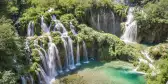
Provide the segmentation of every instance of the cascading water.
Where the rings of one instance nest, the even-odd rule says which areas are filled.
[[[34,22],[32,21],[30,21],[28,25],[27,34],[28,38],[30,36],[32,36],[34,35]]]
[[[74,69],[75,67],[74,60],[73,49],[73,45],[72,40],[68,35],[68,33],[66,29],[62,23],[58,20],[57,20],[55,16],[53,14],[52,19],[55,23],[55,28],[53,29],[58,29],[56,30],[60,31],[61,37],[64,43],[64,47],[67,53],[67,58],[64,59],[67,60],[68,57],[68,61],[65,61],[69,63],[67,63],[70,69]]]
[[[149,56],[149,53],[147,51],[143,51],[141,52],[143,55],[147,60],[143,59],[144,60],[147,62],[143,62],[147,64],[148,64],[151,69],[155,70],[155,68],[153,64],[152,65],[153,61]]]
[[[122,37],[121,38],[123,41],[127,43],[132,42],[136,42],[137,40],[137,24],[135,20],[134,19],[133,13],[134,9],[134,7],[130,7],[128,12],[126,24],[125,22],[125,31]]]
[[[44,17],[42,15],[41,20],[41,27],[43,31],[43,32],[48,33],[50,32],[50,27],[48,27],[44,21]]]
[[[143,51],[141,53],[152,63],[155,61],[151,59],[148,52],[147,51]]]
[[[79,66],[81,65],[80,60],[80,48],[79,43],[77,43],[77,47],[76,60],[76,65]],[[72,34],[76,36],[77,34],[76,30],[75,32],[75,28],[72,23],[73,22],[70,22],[70,27],[72,33],[74,33]]]
[[[79,66],[81,65],[80,60],[80,47],[78,42],[77,45],[77,50],[76,61],[76,65]]]
[[[49,47],[48,52],[49,50],[48,55],[45,50],[46,49],[44,49],[40,46],[38,44],[38,37],[35,41],[34,39],[34,45],[40,56],[42,62],[42,66],[39,65],[38,67],[40,68],[40,72],[39,73],[35,73],[38,75],[39,79],[39,81],[44,83],[45,84],[50,84],[50,83],[53,78],[54,80],[57,75],[58,75],[57,68],[56,64],[58,63],[59,65],[59,62],[56,63],[56,58],[59,59],[57,56],[59,55],[57,55],[58,51],[56,49],[55,43],[54,45],[50,40],[49,43]],[[60,68],[61,64],[59,67],[60,71],[62,68]],[[40,51],[42,50],[44,53],[44,54]]]
[[[83,41],[82,40],[83,45],[84,57],[84,63],[89,63],[88,58],[88,54],[85,42]],[[79,47],[79,43],[77,43],[77,60],[76,65],[80,65],[80,56]],[[70,23],[70,28],[72,32],[76,37],[77,33],[77,31],[76,33],[75,28],[72,23],[71,21]]]
[[[33,75],[29,75],[30,80],[30,84],[34,84],[34,80],[32,76]]]
[[[68,53],[70,61],[69,62],[70,66],[69,64],[70,69],[74,69],[75,67],[74,60],[73,47],[72,43],[72,39],[68,36],[68,51],[69,49]]]
[[[73,43],[72,39],[68,35],[68,33],[66,29],[62,23],[58,20],[57,20],[55,16],[52,16],[52,20],[55,22],[55,26],[53,31],[57,31],[61,36],[61,38],[63,42],[65,50],[65,57],[64,68],[62,68],[61,60],[60,59],[59,52],[56,45],[52,42],[52,36],[51,38],[50,34],[45,34],[47,35],[49,40],[48,45],[48,52],[45,52],[47,51],[43,48],[44,47],[39,45],[38,41],[40,41],[39,39],[43,38],[45,36],[40,36],[34,40],[34,45],[35,49],[38,53],[40,57],[41,61],[41,63],[42,64],[38,65],[39,70],[35,71],[40,84],[51,84],[52,80],[56,78],[55,77],[62,73],[63,73],[64,69],[66,71],[72,70],[76,68],[74,59],[73,48]],[[44,33],[50,33],[50,27],[47,27],[47,26],[44,21],[44,17],[42,15],[41,20],[41,27]],[[88,63],[88,54],[85,42],[83,40],[82,42],[83,51],[84,59],[84,63]],[[81,65],[80,60],[80,47],[78,42],[77,44],[76,62],[77,67],[78,66]],[[33,22],[29,22],[28,27],[28,36],[32,36],[34,35],[34,26]],[[76,37],[77,33],[75,30],[75,28],[71,22],[70,24],[70,28],[72,32]],[[26,47],[29,51],[30,53],[29,44],[29,37],[26,40]],[[29,79],[28,77],[30,83],[32,81],[32,77],[31,77]],[[21,80],[25,81],[24,80],[23,77]]]
[[[89,63],[88,58],[88,52],[87,51],[85,42],[83,40],[83,44],[84,56],[84,63]]]
[[[21,76],[21,84],[27,84],[27,82],[24,76]]]
[[[65,39],[61,36],[62,41],[63,41],[65,52],[65,64],[64,68],[65,66],[65,71],[68,72],[69,70],[69,61],[67,48],[67,43]]]
[[[50,82],[51,78],[50,80],[48,75],[47,77],[47,75],[43,69],[39,64],[38,66],[40,69],[39,76],[40,74],[39,78],[40,76],[40,84],[50,84]]]
[[[121,33],[120,28],[120,18],[115,16],[114,12],[110,10],[107,8],[101,8],[97,10],[93,9],[91,9],[89,10],[90,14],[89,12],[90,15],[88,15],[89,20],[90,18],[89,23],[92,27],[97,29],[98,30],[114,34],[118,36],[120,36],[120,31]]]
[[[155,67],[152,63],[155,61],[151,59],[148,52],[146,51],[141,51],[141,52],[144,57],[142,58],[141,56],[139,59],[139,64],[138,62],[139,65],[133,70],[136,71],[137,71],[138,68],[139,70],[141,63],[144,63],[148,65],[151,70],[152,68],[152,74],[153,76],[157,74],[158,73],[159,73]],[[141,73],[146,74],[146,73],[141,72]]]
[[[54,43],[52,43],[52,39],[51,36],[48,36],[49,37],[49,51],[48,52],[49,52],[49,57],[51,53],[52,58],[49,59],[51,60],[54,62],[56,60],[57,63],[58,64],[59,70],[60,73],[62,73],[63,71],[62,71],[62,64],[61,64],[60,56],[59,56],[59,53],[57,48],[56,45]],[[54,57],[56,56],[56,58],[53,58]],[[53,65],[56,63],[52,64]],[[54,60],[54,59],[56,59]],[[51,63],[49,65],[50,65]]]

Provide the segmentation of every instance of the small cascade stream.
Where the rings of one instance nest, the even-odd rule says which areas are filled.
[[[141,62],[142,63],[146,63],[145,64],[149,65],[149,68],[152,69],[152,75],[156,75],[158,72],[154,65],[153,64],[154,60],[151,59],[148,52],[146,51],[141,51],[141,52],[144,57],[140,57],[139,60],[139,64],[138,62],[139,65],[132,71],[137,71],[140,67]],[[147,73],[141,72],[139,72],[145,74]]]
[[[27,31],[27,35],[28,37],[33,36],[34,36],[34,22],[32,21],[30,21],[28,25]]]
[[[48,27],[46,23],[44,21],[44,17],[42,15],[41,20],[41,27],[43,31],[43,32],[48,33],[50,32],[50,27]]]
[[[136,42],[137,40],[137,24],[135,20],[134,19],[133,10],[134,12],[134,7],[130,7],[128,12],[126,24],[125,22],[125,31],[122,36],[121,38],[124,42],[129,43]]]
[[[154,62],[154,60],[150,58],[149,53],[150,52],[144,51],[140,52],[152,63]]]
[[[83,53],[84,57],[84,63],[89,63],[88,58],[88,54],[85,42],[83,40],[82,43],[83,49],[84,55]],[[77,43],[77,65],[80,65],[79,60],[80,62],[80,59],[79,52],[80,54],[79,49],[79,43]],[[76,36],[77,35],[77,31],[76,33],[75,28],[72,23],[71,21],[70,23],[70,28],[72,33]]]

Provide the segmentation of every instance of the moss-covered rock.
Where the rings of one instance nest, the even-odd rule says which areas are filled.
[[[161,58],[164,59],[168,58],[168,50],[167,52],[168,48],[167,43],[163,44],[165,43],[157,45],[156,46],[152,46],[150,49],[150,54],[153,58],[157,60]]]

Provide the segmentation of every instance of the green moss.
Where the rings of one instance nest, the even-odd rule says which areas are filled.
[[[68,84],[70,83],[75,84],[80,84],[78,83],[83,84],[88,84],[83,78],[82,76],[76,75],[71,75],[60,79],[59,82],[59,83]]]
[[[33,49],[31,55],[33,57],[33,61],[36,62],[40,62],[40,58],[39,53],[37,50],[38,49]]]
[[[144,63],[140,63],[140,66],[138,70],[139,71],[147,72],[151,73],[151,71],[149,65]]]
[[[168,47],[167,44],[160,44],[152,47],[150,47],[150,51],[149,51],[151,56],[156,59],[158,60],[158,59],[162,58],[163,59],[168,58],[168,50],[167,52]]]
[[[70,22],[72,22],[72,23],[75,27],[78,23],[78,22],[74,16],[73,14],[65,14],[60,17],[60,21],[63,23],[66,28],[69,28]],[[67,29],[67,30],[68,30],[69,29]]]
[[[34,73],[35,71],[38,67],[38,63],[36,62],[34,62],[30,67],[29,72]]]
[[[117,37],[114,35],[105,33],[101,33],[96,31],[89,27],[86,27],[88,26],[81,24],[83,25],[80,25],[78,26],[81,31],[79,31],[79,33],[78,37],[79,37],[85,41],[85,42],[90,43],[94,42],[94,41],[98,42],[98,46],[101,48],[100,51],[105,50],[102,48],[106,48],[104,47],[108,48],[109,57],[110,56],[111,56],[118,59],[132,62],[134,59],[134,61],[137,60],[137,57],[141,56],[140,49],[137,48],[139,47],[134,47],[130,45],[125,45],[123,41],[122,41]],[[105,46],[110,46],[108,47]]]

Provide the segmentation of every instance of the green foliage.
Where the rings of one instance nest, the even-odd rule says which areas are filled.
[[[141,71],[150,73],[152,73],[148,71],[150,71],[150,68],[148,64],[144,63],[140,63],[140,65],[138,71]]]
[[[33,61],[36,62],[40,62],[40,58],[39,53],[37,49],[33,49],[32,52],[31,56],[33,56]]]
[[[159,2],[153,3],[149,3],[145,5],[143,10],[144,12],[139,11],[136,17],[137,20],[141,21],[141,19],[143,20],[152,21],[149,23],[167,23],[168,22],[167,19],[168,18],[167,13],[168,15],[167,8],[168,2],[165,0],[160,0]],[[145,17],[144,15],[145,13]]]
[[[89,27],[85,26],[87,25],[82,24],[77,27],[80,29],[78,36],[78,38],[80,38],[84,40],[86,41],[84,42],[91,43],[96,41],[99,44],[97,44],[101,49],[106,48],[108,48],[109,57],[110,56],[118,59],[127,61],[132,62],[136,60],[138,56],[142,56],[141,55],[139,51],[140,50],[135,47],[129,45],[125,45],[119,38],[111,34],[103,33],[98,32]],[[108,46],[110,47],[107,47]]]
[[[87,83],[83,78],[82,76],[75,75],[71,75],[60,79],[59,83],[68,84],[72,83],[73,84],[87,84]],[[57,84],[57,83],[56,82],[56,84]]]
[[[11,0],[13,1],[9,1],[8,4],[7,9],[8,7],[8,12],[12,14],[17,14],[19,9],[18,10],[17,4],[17,0]]]
[[[159,0],[154,3],[150,2],[146,4],[143,8],[139,8],[135,14],[135,18],[137,21],[138,29],[139,33],[138,31],[138,36],[141,38],[143,38],[142,41],[150,43],[157,43],[162,42],[166,40],[168,36],[167,34],[168,32],[167,28],[168,24],[168,19],[167,21],[168,15],[167,17],[168,13],[167,10],[168,6],[168,2],[165,0]]]
[[[167,52],[168,47],[167,44],[159,44],[155,46],[152,46],[150,49],[150,54],[153,58],[157,60],[161,58],[162,59],[167,59],[168,57],[168,50]]]
[[[147,79],[147,84],[166,84],[168,77],[168,72],[167,74],[168,68],[168,63],[167,65],[168,59],[161,59],[157,62],[157,66],[159,66],[159,74],[158,74],[155,76],[148,75],[147,77],[148,81]]]
[[[128,9],[128,6],[123,5],[119,4],[115,4],[113,8],[114,12],[120,16],[124,18],[125,17],[126,17]]]
[[[0,69],[7,69],[11,68],[13,64],[13,60],[16,55],[16,59],[18,62],[20,61],[18,60],[17,59],[19,59],[22,58],[20,59],[24,58],[23,44],[21,43],[22,41],[20,38],[15,35],[14,31],[14,27],[11,25],[9,20],[6,20],[3,16],[0,20],[0,37],[1,35],[0,40],[0,55],[1,53],[0,60],[0,65],[1,63]]]
[[[71,21],[74,26],[75,26],[79,23],[78,22],[74,16],[72,15],[74,14],[64,14],[66,15],[62,15],[60,18],[60,21],[63,23],[66,28],[69,28],[70,24]]]
[[[5,72],[0,72],[0,84],[17,84],[17,80],[18,78],[15,73],[14,73],[11,71],[3,71]]]
[[[38,63],[36,62],[34,62],[30,67],[30,68],[29,72],[34,73],[35,73],[35,69],[36,71],[38,67]]]

